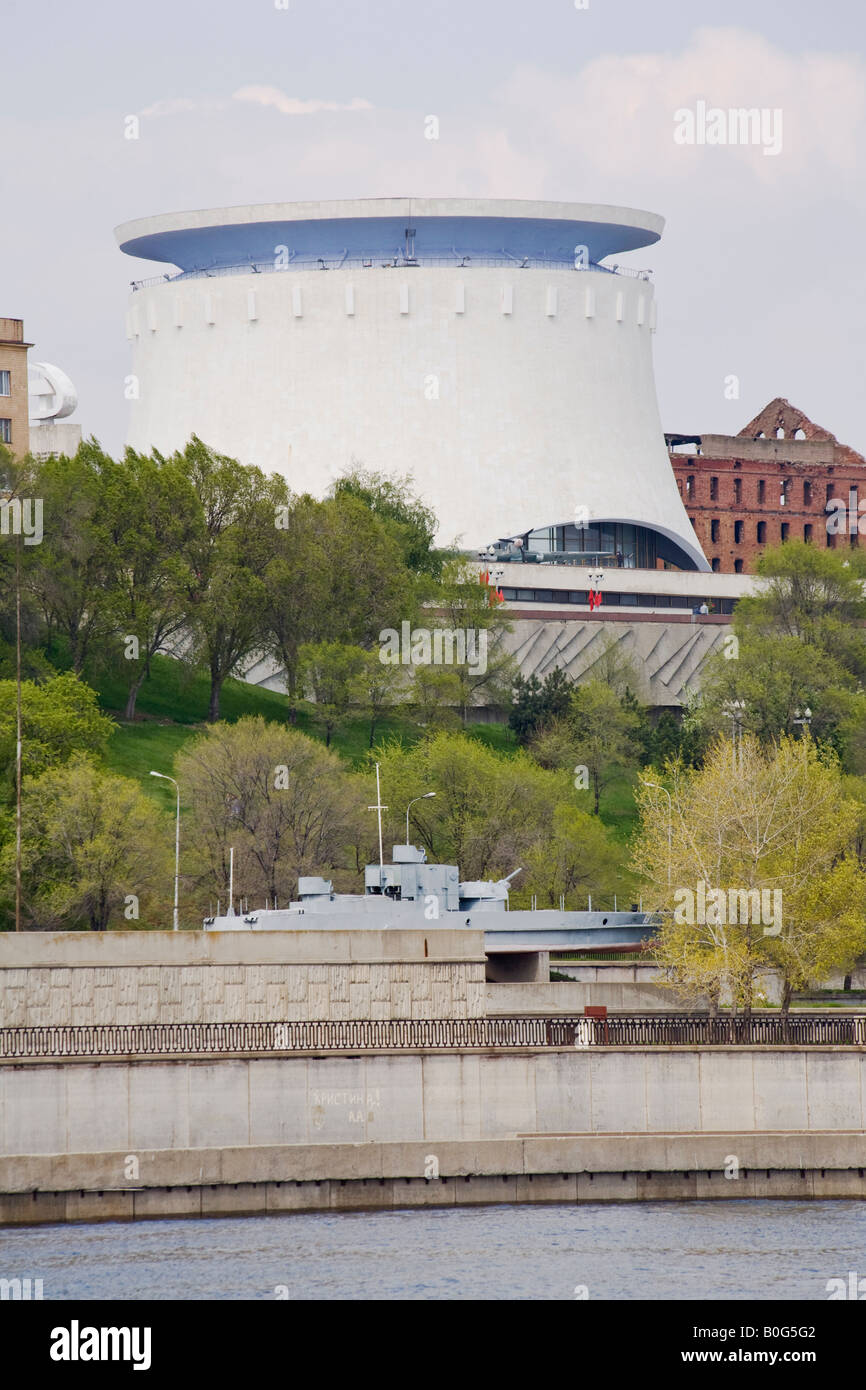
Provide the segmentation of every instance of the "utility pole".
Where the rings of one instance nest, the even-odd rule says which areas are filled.
[[[20,555],[21,539],[20,534],[17,539],[16,554],[16,878],[15,901],[15,931],[21,931],[21,869],[22,847],[22,699],[21,676],[21,628]]]

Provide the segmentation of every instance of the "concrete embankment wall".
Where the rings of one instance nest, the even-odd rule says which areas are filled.
[[[0,1027],[24,1026],[317,1020],[478,1017],[484,1012],[485,961],[482,931],[444,928],[426,932],[415,929],[233,933],[182,932],[12,933],[0,935]]]
[[[271,1214],[297,1211],[382,1209],[523,1202],[588,1202],[749,1198],[866,1198],[866,1160],[862,1132],[829,1134],[701,1134],[532,1136],[474,1142],[370,1143],[88,1153],[0,1159],[0,1224]]]
[[[351,1056],[252,1056],[221,1059],[5,1062],[0,1065],[0,1224],[516,1201],[608,1201],[742,1197],[866,1197],[866,1049],[720,1047],[418,1053]]]
[[[661,973],[657,966],[648,962],[621,963],[611,962],[561,962],[553,959],[550,970],[569,977],[569,983],[555,980],[551,986],[567,990],[571,986],[576,992],[574,997],[591,1004],[606,1005],[609,1009],[626,1012],[644,1010],[675,1010],[683,1007],[682,999],[675,991],[660,984]],[[779,1004],[782,996],[782,978],[773,971],[755,977],[755,998],[757,1003],[762,992],[768,1004]],[[707,1008],[708,1000],[698,1001],[700,1007]],[[726,997],[722,1003],[726,1008],[730,1001]]]
[[[611,981],[601,974],[598,982],[571,981],[494,983],[488,982],[486,986],[486,1011],[489,1016],[524,1014],[581,1014],[587,1005],[603,1005],[613,1012],[635,1012],[644,1011],[671,1012],[679,1007],[677,999],[671,992],[649,982]]]
[[[524,1134],[848,1131],[866,1128],[866,1049],[739,1047],[705,1048],[553,1049],[490,1053],[470,1052],[231,1058],[217,1060],[5,1062],[0,1066],[0,1155],[29,1155],[148,1149],[419,1141],[480,1141]]]

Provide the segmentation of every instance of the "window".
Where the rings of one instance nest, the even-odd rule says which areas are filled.
[[[765,480],[759,480],[757,490],[757,499],[759,503],[764,503],[765,499]]]
[[[720,523],[719,519],[711,519],[711,541],[718,542],[720,530]]]
[[[812,501],[812,484],[808,481],[804,481],[803,488],[803,499],[804,505],[809,506]]]
[[[734,563],[734,572],[740,575],[743,571],[743,562],[742,558],[737,558]]]
[[[713,476],[710,480],[710,500],[718,500],[718,477]]]
[[[761,521],[757,523],[756,539],[759,544],[763,544],[766,543],[766,522]]]
[[[808,523],[804,525],[803,531],[804,541],[808,543],[812,541],[813,527],[811,523]]]
[[[743,539],[744,525],[744,521],[738,519],[734,524],[734,540],[735,544],[741,544]]]
[[[826,502],[829,503],[834,496],[834,491],[835,491],[833,482],[826,485]]]
[[[688,499],[694,497],[694,489],[695,479],[693,474],[686,477],[686,495]]]
[[[0,442],[7,444],[11,444],[11,419],[0,417]]]
[[[779,503],[780,507],[786,506],[788,500],[790,485],[790,479],[785,478],[780,480],[780,492]]]
[[[789,531],[789,523],[781,523],[781,541],[783,542],[788,539]]]
[[[738,478],[734,480],[734,499],[737,504],[741,503],[742,497],[742,480]]]
[[[713,557],[711,563],[712,571],[716,573],[720,571],[720,561],[719,557]]]
[[[0,396],[11,396],[11,374],[9,370],[0,370]]]

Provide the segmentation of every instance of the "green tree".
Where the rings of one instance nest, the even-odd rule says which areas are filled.
[[[593,679],[574,688],[568,716],[555,721],[532,742],[531,751],[540,765],[574,770],[585,768],[588,787],[592,794],[594,814],[599,815],[601,793],[622,770],[635,766],[638,753],[640,721],[633,704],[618,696],[609,684]]]
[[[33,496],[43,499],[43,537],[41,545],[23,548],[24,584],[40,609],[44,625],[46,643],[59,635],[67,644],[73,670],[80,675],[89,655],[111,631],[110,607],[111,593],[107,554],[109,539],[106,481],[115,464],[94,439],[83,443],[73,457],[53,455],[40,463],[31,463],[27,486]]]
[[[673,986],[687,995],[705,991],[715,1005],[726,994],[732,1005],[750,1013],[756,975],[775,965],[783,975],[786,1008],[793,990],[835,967],[844,968],[866,945],[862,870],[850,849],[860,813],[856,804],[844,796],[837,759],[808,738],[797,740],[783,736],[777,746],[764,747],[754,735],[745,735],[738,751],[722,738],[712,746],[701,769],[667,766],[664,789],[647,781],[638,792],[641,827],[634,849],[634,864],[664,917],[657,941],[657,957]],[[704,884],[704,921],[695,909],[700,884]],[[771,920],[764,912],[774,894]]]
[[[394,844],[405,839],[405,813],[410,801],[427,791],[435,791],[435,798],[414,802],[409,823],[432,861],[456,864],[463,880],[503,878],[516,868],[525,870],[512,885],[513,901],[527,901],[533,892],[554,903],[560,894],[576,891],[617,891],[614,867],[617,853],[604,827],[586,834],[587,816],[576,809],[570,777],[540,768],[524,751],[512,756],[501,756],[463,733],[439,732],[408,749],[395,741],[379,747],[374,756],[381,766],[383,799],[387,805],[386,832]],[[553,845],[554,864],[545,857]]]
[[[64,766],[51,768],[36,778],[25,778],[22,809],[22,876],[24,905],[35,930],[88,928],[95,931],[141,925],[150,917],[154,924],[164,923],[171,878],[170,834],[164,817],[133,781],[106,773],[78,754]],[[14,863],[14,844],[8,843],[3,852],[4,870],[11,875]]]
[[[349,686],[350,701],[365,711],[370,721],[369,748],[373,747],[376,731],[389,712],[405,701],[407,694],[407,676],[405,667],[381,662],[379,650],[368,652],[359,649],[360,653],[357,672],[352,676]]]
[[[553,721],[567,715],[570,706],[572,683],[562,668],[553,668],[541,681],[535,673],[526,678],[518,673],[512,691],[512,704],[508,722],[520,745],[526,745]]]
[[[463,693],[459,677],[454,671],[442,666],[429,664],[413,667],[411,694],[415,718],[421,727],[429,730],[459,727],[461,721],[458,713]]]
[[[106,575],[109,592],[107,610],[113,633],[114,662],[126,671],[129,692],[123,718],[132,721],[141,684],[149,674],[152,656],[181,640],[187,618],[187,598],[194,583],[189,557],[201,534],[201,508],[195,492],[177,462],[141,455],[128,450],[123,461],[106,470]]]
[[[184,558],[192,574],[186,598],[186,618],[192,639],[191,656],[206,667],[210,678],[209,721],[219,719],[220,694],[225,679],[241,670],[245,662],[262,649],[266,640],[264,576],[275,552],[279,511],[289,503],[285,481],[215,452],[194,436],[182,452],[173,456],[172,462],[193,488],[203,513],[202,524],[196,529]]]
[[[25,776],[35,777],[67,761],[76,753],[102,754],[114,727],[112,721],[99,712],[96,692],[71,673],[56,674],[42,684],[22,681],[22,767]],[[13,796],[16,747],[16,682],[0,680],[0,773],[8,798]]]
[[[339,642],[323,642],[302,645],[300,652],[302,678],[314,702],[314,717],[324,730],[326,747],[330,745],[332,733],[347,717],[358,680],[365,668],[365,654],[360,648]]]
[[[517,672],[517,663],[508,649],[507,640],[512,627],[511,619],[494,597],[492,587],[479,583],[477,566],[459,559],[451,559],[443,567],[443,576],[435,597],[437,616],[435,626],[464,634],[467,660],[452,667],[460,683],[460,707],[463,724],[467,722],[469,711],[479,703],[508,707]]]
[[[300,648],[305,644],[337,642],[371,648],[379,642],[380,631],[414,620],[418,602],[418,587],[393,534],[365,502],[345,491],[334,498],[319,503],[306,496],[294,499],[280,518],[276,550],[264,573],[263,617],[267,631],[266,647],[285,671],[290,707],[294,709],[299,677]]]
[[[420,501],[414,493],[411,476],[396,477],[379,474],[356,467],[339,478],[333,489],[333,498],[351,497],[363,503],[382,523],[400,547],[405,565],[413,572],[437,579],[441,576],[444,553],[435,549],[436,517],[432,510]]]
[[[583,907],[588,893],[609,899],[618,893],[622,902],[632,889],[632,881],[623,867],[621,850],[600,820],[574,806],[565,803],[555,806],[550,834],[536,840],[526,855],[526,880],[537,889],[540,900],[549,907],[558,906],[561,896],[569,910]]]
[[[299,875],[345,873],[360,807],[356,803],[357,791],[336,754],[298,731],[254,717],[214,725],[182,751],[177,760],[177,775],[182,791],[182,804],[189,808],[185,822],[186,861],[202,911],[220,897],[225,904],[229,880],[229,851],[233,848],[236,899],[286,903],[296,894]]]
[[[56,673],[43,653],[36,645],[43,640],[43,627],[39,608],[28,586],[28,569],[34,564],[33,551],[39,547],[25,545],[24,536],[0,533],[0,679],[15,678],[17,667],[16,642],[18,619],[16,598],[20,579],[21,667],[23,679],[44,680]],[[0,492],[10,502],[32,499],[37,495],[33,482],[36,464],[32,457],[14,458],[8,449],[0,444]]]
[[[739,600],[732,621],[736,646],[729,643],[705,664],[699,717],[709,738],[731,724],[726,711],[735,699],[745,705],[739,717],[743,728],[767,744],[795,728],[793,721],[808,707],[811,711],[813,736],[831,744],[853,771],[866,767],[866,747],[861,733],[866,719],[866,699],[861,688],[866,677],[866,601],[863,584],[865,559],[856,551],[821,550],[804,542],[790,542],[762,554],[757,564],[757,591]]]
[[[784,732],[795,733],[794,721],[807,709],[811,710],[812,732],[817,739],[830,742],[843,757],[866,716],[866,698],[856,687],[856,681],[832,654],[793,635],[766,635],[746,630],[740,641],[738,658],[729,660],[719,653],[710,659],[704,669],[701,716],[710,737],[730,730],[732,702],[742,702],[738,722],[745,731],[754,733],[767,746]]]

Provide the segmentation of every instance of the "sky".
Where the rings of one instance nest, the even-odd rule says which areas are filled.
[[[54,362],[79,388],[78,423],[114,453],[124,447],[127,413],[123,380],[130,368],[124,321],[129,282],[163,269],[120,253],[113,227],[134,218],[178,210],[309,199],[390,196],[481,196],[609,203],[658,212],[667,220],[661,243],[616,260],[653,270],[659,309],[654,358],[663,426],[668,431],[736,433],[774,396],[784,396],[843,441],[866,453],[866,416],[862,408],[866,346],[866,9],[847,0],[729,0],[724,5],[703,0],[522,0],[148,0],[147,5],[88,0],[0,0],[2,203],[0,218],[0,316],[23,318],[32,359]],[[766,112],[766,136],[755,143],[685,143],[688,111],[697,120],[704,109],[756,108]],[[439,139],[427,139],[430,115],[438,117]]]

